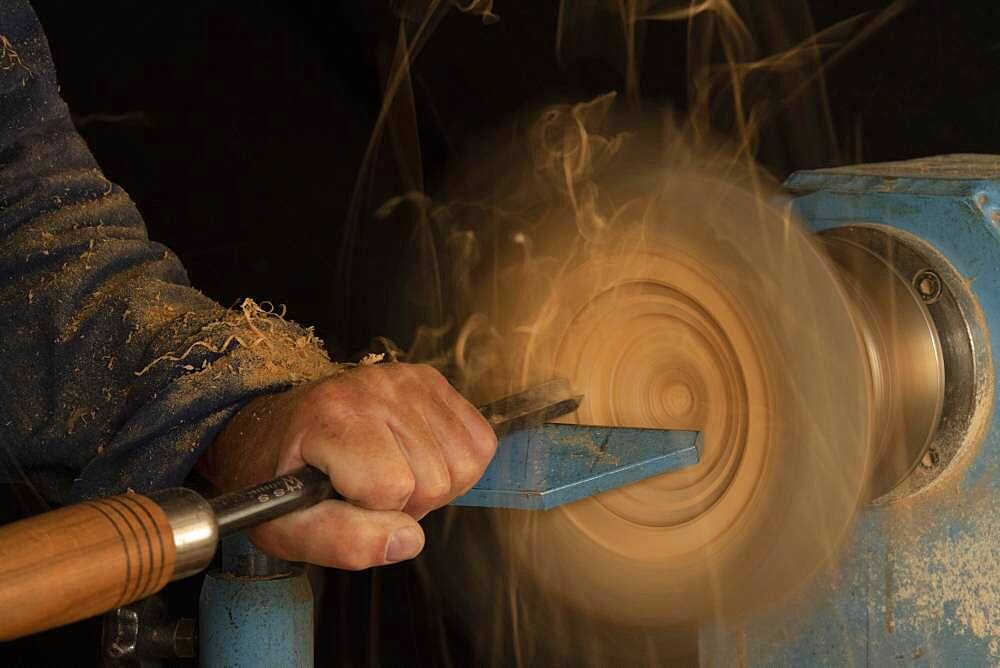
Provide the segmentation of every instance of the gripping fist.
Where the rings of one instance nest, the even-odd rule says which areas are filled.
[[[417,520],[469,490],[480,478],[496,449],[496,436],[477,410],[452,388],[442,375],[429,366],[394,363],[360,367],[283,393],[254,400],[232,419],[199,464],[199,470],[223,489],[235,489],[278,476],[308,464],[327,473],[335,490],[346,500],[327,500],[252,529],[251,537],[260,548],[276,557],[345,569],[357,570],[413,558],[423,549],[424,534]]]

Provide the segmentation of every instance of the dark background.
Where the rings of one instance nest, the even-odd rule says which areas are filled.
[[[362,209],[349,291],[338,277],[337,259],[345,237],[344,221],[361,157],[380,105],[378,52],[395,44],[398,24],[388,2],[381,0],[203,3],[34,1],[49,38],[64,94],[82,133],[107,175],[129,192],[147,221],[151,237],[172,247],[187,265],[193,284],[226,306],[244,295],[287,305],[292,318],[315,327],[337,359],[361,351],[374,335],[388,335],[406,347],[410,335],[392,315],[406,289],[399,268],[409,237],[398,221],[372,221],[370,208]],[[799,107],[764,130],[761,157],[779,177],[797,170],[862,160],[871,162],[957,152],[1000,153],[1000,129],[995,110],[1000,104],[1000,4],[969,2],[916,2],[855,48],[839,56],[825,76],[835,144],[822,131],[821,99],[813,88]],[[623,86],[620,32],[610,16],[573,39],[573,56],[560,65],[555,58],[556,0],[496,0],[501,22],[485,27],[477,17],[453,12],[443,18],[414,64],[414,82],[425,183],[433,194],[466,142],[542,101],[584,99]],[[449,624],[443,644],[426,615],[412,565],[384,569],[373,588],[370,575],[332,575],[320,644],[320,660],[341,665],[441,663],[445,645],[458,665],[471,661],[459,626]],[[685,27],[661,23],[649,26],[642,45],[641,85],[645,104],[686,106]],[[818,0],[810,3],[816,29],[885,6],[884,2]],[[379,203],[400,189],[396,172],[382,160],[366,202]],[[97,652],[94,624],[80,626],[72,638]],[[47,634],[30,649],[37,664],[62,634]]]
[[[292,318],[313,325],[338,356],[362,350],[372,336],[388,334],[405,346],[411,331],[391,331],[388,305],[400,291],[395,271],[408,231],[363,215],[350,296],[337,294],[337,258],[351,190],[380,102],[377,50],[395,45],[397,25],[387,0],[329,0],[289,2],[136,3],[35,0],[34,5],[47,32],[65,97],[102,168],[135,199],[154,239],[167,243],[183,258],[194,284],[226,305],[245,295],[288,305]],[[778,174],[852,160],[859,135],[865,161],[893,160],[947,152],[1000,152],[1000,124],[995,123],[1000,40],[995,31],[1000,10],[993,2],[916,2],[860,45],[839,57],[825,75],[839,153],[812,137],[808,124],[823,125],[806,112],[779,120],[766,130],[763,162]],[[441,21],[414,64],[414,81],[426,186],[432,193],[447,171],[449,159],[470,137],[494,129],[525,108],[553,100],[578,100],[623,87],[620,29],[611,15],[593,22],[588,33],[568,42],[575,57],[561,67],[554,56],[558,1],[497,0],[498,23],[484,27],[478,17],[452,12]],[[685,108],[685,25],[678,23],[650,24],[642,49],[641,87],[648,107],[663,103]],[[887,4],[870,0],[809,3],[817,30]],[[369,200],[377,203],[398,192],[399,181],[384,162]],[[800,23],[800,12],[789,12],[789,23]],[[804,26],[793,25],[789,30],[805,37]],[[774,6],[802,4],[778,0]]]

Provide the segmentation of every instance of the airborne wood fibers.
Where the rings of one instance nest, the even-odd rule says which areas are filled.
[[[484,528],[450,532],[450,540],[469,557],[461,577],[451,579],[464,597],[487,602],[527,647],[547,646],[561,656],[617,657],[639,638],[657,647],[680,625],[716,620],[734,623],[788,600],[831,559],[846,534],[864,492],[871,448],[872,408],[863,344],[847,297],[826,257],[786,210],[774,204],[777,190],[748,160],[722,143],[690,142],[685,129],[672,124],[631,124],[629,133],[614,133],[610,118],[611,99],[600,98],[587,104],[546,109],[534,131],[533,187],[547,194],[531,224],[516,227],[494,275],[480,284],[477,301],[497,335],[480,341],[492,360],[506,362],[505,373],[478,377],[480,393],[498,395],[556,375],[567,377],[585,398],[574,418],[581,423],[700,430],[705,442],[700,464],[544,513],[493,513]],[[588,637],[586,655],[577,640]],[[552,632],[555,618],[564,632]]]

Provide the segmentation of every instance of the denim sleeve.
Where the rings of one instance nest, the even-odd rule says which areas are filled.
[[[249,399],[331,372],[334,368],[314,334],[248,299],[233,309],[224,309],[192,287],[178,258],[167,248],[148,239],[143,220],[126,192],[106,179],[74,127],[60,93],[46,39],[32,8],[23,0],[0,0],[0,445],[48,501],[61,504],[126,490],[146,491],[180,483],[226,421]]]

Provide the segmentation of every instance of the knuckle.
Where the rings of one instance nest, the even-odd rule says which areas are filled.
[[[416,482],[412,473],[407,471],[385,476],[378,480],[376,484],[371,488],[370,500],[374,506],[381,508],[399,508],[405,505],[415,491]]]
[[[496,433],[486,420],[477,412],[471,419],[466,419],[465,423],[467,431],[467,441],[469,449],[478,460],[487,460],[492,458],[495,453],[498,442]]]
[[[355,475],[336,480],[335,488],[345,499],[357,501],[367,506],[373,505],[374,499],[372,495],[372,490],[374,489],[373,482],[369,476],[361,474],[355,474]]]
[[[473,437],[472,442],[473,449],[477,456],[484,466],[492,459],[496,452],[498,445],[498,439],[496,433],[484,422],[483,429],[476,430],[482,433]]]
[[[420,491],[420,501],[425,505],[436,507],[440,505],[448,499],[452,489],[452,481],[445,471],[445,475],[437,476],[433,479],[423,484]]]
[[[444,471],[442,476],[436,479],[428,488],[429,493],[433,500],[440,500],[446,498],[450,492],[452,487],[450,476],[447,471]]]
[[[469,455],[465,455],[456,458],[452,465],[452,479],[454,488],[460,490],[464,489],[474,484],[481,476],[485,468],[485,464],[481,464],[477,459]]]
[[[461,437],[459,441],[469,453],[471,458],[484,466],[494,456],[497,446],[498,440],[495,432],[481,416],[477,414],[470,419],[462,420]]]

